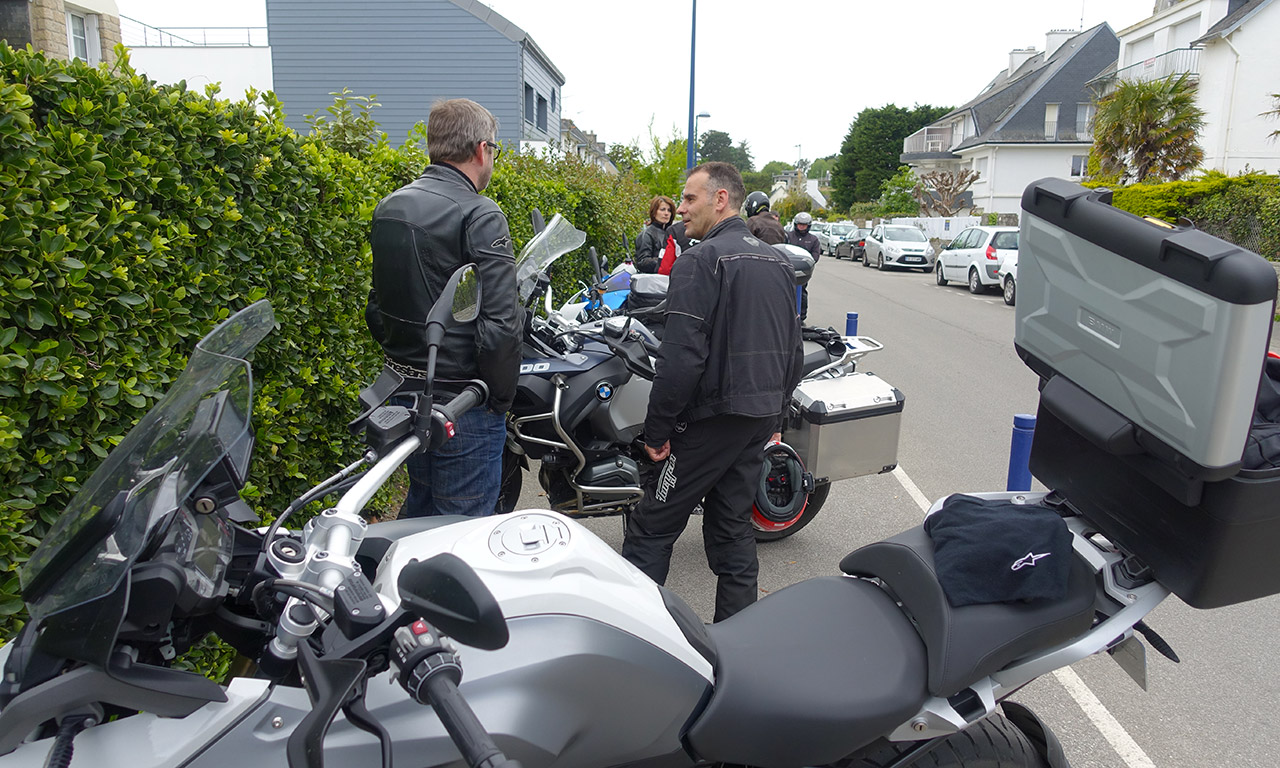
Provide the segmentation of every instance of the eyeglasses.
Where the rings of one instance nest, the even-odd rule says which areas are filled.
[[[481,142],[493,150],[493,157],[495,161],[499,158],[502,152],[502,146],[494,141],[486,141]]]

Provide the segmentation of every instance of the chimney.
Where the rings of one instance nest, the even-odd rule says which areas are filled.
[[[1032,47],[1023,49],[1015,49],[1009,52],[1010,59],[1009,74],[1012,77],[1019,67],[1028,60],[1037,54],[1036,48]]]
[[[1046,42],[1045,57],[1046,61],[1066,42],[1079,33],[1075,30],[1055,29],[1046,33]]]

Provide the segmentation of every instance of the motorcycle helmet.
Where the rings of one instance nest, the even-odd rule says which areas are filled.
[[[811,215],[807,212],[800,212],[794,217],[793,222],[794,226],[798,227],[802,225],[806,227],[806,231],[811,225],[813,220]]]
[[[814,488],[813,476],[806,471],[798,454],[787,444],[779,442],[769,444],[765,449],[765,459],[753,509],[753,517],[756,525],[767,530],[782,530],[796,521],[804,511],[810,493]]]
[[[767,195],[761,191],[753,191],[747,197],[745,203],[745,213],[748,218],[752,217],[763,211],[769,210],[770,204]]]

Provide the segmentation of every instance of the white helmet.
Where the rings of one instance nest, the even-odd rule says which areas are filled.
[[[811,225],[813,219],[810,213],[806,212],[799,212],[794,218],[793,223],[796,225]]]

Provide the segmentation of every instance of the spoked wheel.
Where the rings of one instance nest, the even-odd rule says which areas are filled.
[[[1047,768],[1049,764],[1022,731],[1001,714],[996,713],[956,734],[948,737],[930,751],[909,764],[921,768]],[[855,755],[835,763],[838,768],[881,768],[895,764],[907,753],[920,746],[923,742],[891,742],[880,740],[869,745]]]
[[[809,495],[800,513],[786,520],[770,519],[753,504],[752,513],[752,523],[755,530],[755,537],[758,542],[776,541],[788,537],[805,527],[818,513],[824,505],[830,490],[830,482],[823,482]]]
[[[936,283],[940,286],[946,286],[949,282],[944,275],[942,264],[939,262],[936,266]]]
[[[1003,299],[1007,306],[1015,306],[1016,298],[1016,283],[1014,278],[1010,276],[1005,278],[1003,289]]]

